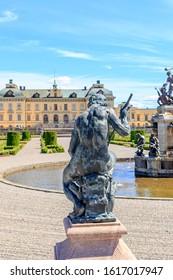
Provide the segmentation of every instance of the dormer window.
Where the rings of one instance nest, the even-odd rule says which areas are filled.
[[[36,92],[32,97],[33,98],[39,98],[40,96],[40,94]]]
[[[5,97],[15,97],[13,93],[13,91],[9,90],[9,92],[8,90],[4,96]]]
[[[70,94],[69,98],[77,98],[77,94],[74,92],[71,94]]]
[[[96,93],[99,94],[104,94],[103,90],[100,90]]]

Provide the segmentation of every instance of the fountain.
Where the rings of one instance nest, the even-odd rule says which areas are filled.
[[[171,183],[172,178],[149,178],[135,177],[134,170],[134,161],[117,161],[113,171],[113,179],[116,183],[116,197],[125,197],[138,198],[142,197],[149,198],[173,198],[173,189]],[[27,166],[27,169],[15,170],[11,173],[7,173],[5,177],[1,179],[11,185],[50,192],[54,192],[63,193],[62,176],[63,171],[65,167],[64,163],[61,165],[57,165],[52,163],[48,166],[44,165],[41,167],[34,165],[34,168],[30,169]]]
[[[154,155],[151,150],[152,146],[150,142],[150,152],[148,156],[142,155],[135,155],[135,177],[149,177],[164,178],[168,178],[173,177],[173,97],[172,93],[173,89],[173,77],[170,71],[168,71],[167,74],[168,77],[166,81],[163,85],[160,90],[157,90],[159,96],[158,99],[158,103],[159,105],[157,109],[157,113],[151,118],[153,136],[154,134],[158,139],[155,144],[155,149],[156,153]],[[165,68],[166,72],[169,68]]]

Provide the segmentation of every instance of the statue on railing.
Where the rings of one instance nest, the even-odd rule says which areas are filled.
[[[157,102],[160,106],[165,105],[169,105],[173,104],[173,76],[171,72],[169,71],[173,68],[165,68],[164,70],[168,72],[166,72],[167,76],[166,81],[165,81],[160,89],[154,88],[156,89],[159,96],[157,100]]]
[[[159,157],[160,155],[159,141],[155,135],[156,134],[152,133],[149,140],[149,156],[155,157]]]
[[[173,76],[171,72],[170,71],[172,68],[166,68],[163,70],[167,71],[167,76],[166,80],[163,85],[159,90],[155,87],[155,89],[156,89],[159,96],[157,101],[160,106],[163,105],[168,105],[173,104]]]
[[[120,113],[120,121],[112,108],[107,107],[106,98],[103,94],[93,94],[89,100],[88,109],[77,118],[70,142],[69,151],[71,158],[70,162],[64,170],[63,175],[63,180],[64,192],[67,197],[74,205],[72,213],[69,213],[69,217],[73,223],[100,222],[115,221],[116,219],[112,212],[114,203],[115,187],[112,176],[114,166],[116,161],[116,157],[114,153],[108,151],[108,142],[109,126],[111,125],[116,132],[123,136],[128,135],[130,130],[127,120],[127,113],[130,106],[124,106]]]
[[[155,86],[155,90],[156,89],[159,96],[157,101],[160,106],[163,105],[170,105],[172,103],[172,99],[169,97],[167,92],[166,91],[166,84],[162,84],[164,85],[158,90]]]
[[[169,71],[172,69],[173,69],[173,68],[169,68],[165,68],[165,72],[166,71],[168,72],[166,73],[168,77],[167,78],[165,82],[165,85],[168,86],[168,95],[172,100],[173,98],[173,94],[172,96],[173,88],[173,76],[171,72]]]

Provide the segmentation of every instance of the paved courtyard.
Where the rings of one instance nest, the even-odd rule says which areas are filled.
[[[62,193],[54,193],[20,188],[0,182],[0,259],[30,259],[34,260],[53,259],[53,250],[55,243],[62,241],[66,238],[63,225],[63,219],[72,209],[72,205]],[[131,199],[115,198],[115,202],[114,213],[121,222],[127,227],[128,235],[123,237],[123,239],[137,259],[173,259],[173,200],[141,199]],[[58,142],[65,147],[66,152],[61,154],[40,154],[40,138],[33,138],[16,156],[0,157],[0,172],[5,172],[6,170],[37,163],[52,163],[60,161],[69,161],[69,156],[67,152],[70,137],[58,138]],[[135,151],[134,149],[120,146],[110,145],[110,149],[115,151],[118,158],[133,158]]]

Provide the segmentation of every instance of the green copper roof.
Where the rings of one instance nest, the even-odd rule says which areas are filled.
[[[0,95],[1,99],[3,96],[4,98],[8,97],[17,97],[30,98],[34,97],[41,98],[49,98],[49,95],[51,90],[47,89],[27,89],[24,87],[19,87],[19,88],[14,84],[9,83],[5,89],[0,90]],[[109,90],[105,88],[103,84],[100,84],[100,80],[99,83],[95,84],[93,84],[93,86],[88,89],[86,87],[82,89],[60,89],[63,98],[67,98],[71,97],[71,94],[74,93],[77,95],[77,98],[86,98],[93,94],[98,93],[102,93],[106,96],[109,97],[113,97],[112,91]],[[38,97],[34,94],[38,93]]]

